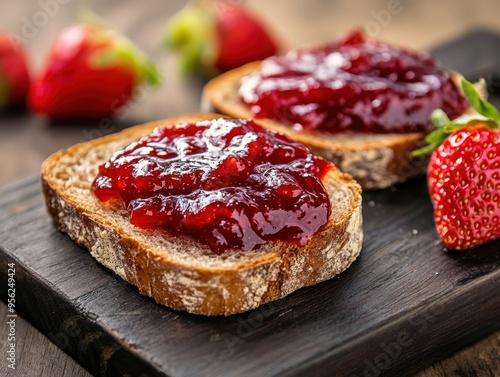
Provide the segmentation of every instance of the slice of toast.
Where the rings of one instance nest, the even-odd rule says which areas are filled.
[[[246,311],[265,303],[283,297],[300,288],[329,279],[348,268],[358,255],[362,245],[361,190],[358,184],[348,175],[334,169],[327,174],[323,182],[331,199],[332,209],[328,223],[303,247],[281,242],[268,243],[253,251],[230,250],[221,255],[212,254],[209,248],[186,238],[169,236],[158,230],[146,230],[135,227],[129,222],[127,213],[111,210],[99,202],[91,193],[90,186],[98,171],[98,166],[107,161],[113,153],[152,131],[156,126],[221,117],[214,114],[202,114],[169,119],[134,127],[118,133],[73,146],[52,155],[42,165],[41,178],[43,193],[49,213],[57,228],[67,233],[77,243],[88,249],[93,257],[127,281],[138,287],[140,293],[154,298],[157,302],[179,310],[206,315],[229,315]]]
[[[416,176],[425,174],[428,161],[427,157],[413,157],[410,152],[424,145],[422,133],[391,134],[359,133],[342,133],[334,134],[316,131],[311,132],[303,131],[297,131],[286,125],[269,119],[258,119],[262,125],[288,135],[291,138],[308,146],[312,152],[334,163],[340,170],[350,174],[365,189],[382,189]],[[234,117],[243,118],[253,117],[252,113],[246,104],[241,101],[238,92],[242,78],[260,69],[261,62],[253,62],[231,71],[225,73],[211,80],[204,88],[202,103],[202,111],[214,111]],[[454,73],[453,79],[458,85],[462,77]]]

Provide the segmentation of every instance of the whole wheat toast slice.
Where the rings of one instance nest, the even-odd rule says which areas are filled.
[[[186,238],[165,235],[161,230],[146,230],[137,228],[129,222],[127,213],[111,210],[99,202],[91,193],[90,186],[97,173],[98,166],[107,161],[113,153],[150,132],[157,126],[221,117],[214,114],[201,114],[170,119],[134,127],[118,133],[73,146],[52,155],[42,165],[41,177],[42,187],[48,211],[56,227],[66,233],[77,243],[87,248],[95,259],[138,288],[140,293],[154,298],[157,302],[179,310],[206,315],[229,315],[246,311],[265,303],[283,297],[300,288],[329,279],[348,268],[359,254],[362,244],[361,190],[358,184],[348,175],[334,169],[325,176],[324,184],[330,197],[332,209],[328,223],[303,247],[281,242],[269,243],[253,251],[230,250],[221,255],[212,254],[209,248]]]
[[[260,123],[266,127],[283,133],[295,140],[307,145],[312,152],[332,162],[341,170],[351,175],[365,189],[381,189],[417,176],[425,174],[428,161],[427,157],[413,157],[410,153],[424,145],[424,133],[392,133],[386,134],[364,133],[342,133],[334,134],[316,131],[297,131],[286,125],[270,119],[259,119]],[[204,88],[201,107],[203,111],[215,111],[232,117],[245,118],[250,118],[254,116],[246,104],[241,101],[238,92],[242,78],[260,69],[261,62],[253,62],[231,71],[225,73],[211,80]],[[453,80],[458,86],[462,76],[453,72]],[[480,92],[485,94],[484,87]]]

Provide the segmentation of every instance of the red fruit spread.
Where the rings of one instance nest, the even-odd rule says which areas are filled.
[[[219,254],[228,249],[251,250],[269,241],[285,241],[303,245],[327,222],[330,212],[330,201],[321,180],[328,171],[334,168],[332,164],[311,154],[306,147],[281,134],[266,130],[250,120],[220,119],[157,127],[153,132],[114,154],[109,161],[100,166],[98,175],[91,186],[94,194],[102,203],[116,198],[125,204],[128,210],[131,223],[141,228],[161,228],[173,235],[183,235],[209,246],[214,253]]]
[[[449,72],[439,67],[429,55],[390,46],[366,37],[361,31],[356,30],[339,42],[322,47],[291,52],[284,56],[272,57],[263,61],[260,70],[244,78],[239,91],[240,97],[257,117],[277,120],[300,130],[310,130],[334,133],[349,131],[367,133],[393,133],[426,132],[434,130],[429,120],[433,110],[441,107],[452,119],[462,114],[468,105],[452,81]]]

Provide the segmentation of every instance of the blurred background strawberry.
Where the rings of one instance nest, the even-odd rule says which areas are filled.
[[[42,70],[35,79],[29,93],[29,105],[32,111],[54,118],[100,118],[112,115],[122,108],[131,98],[136,88],[143,83],[155,86],[159,84],[160,76],[154,64],[130,41],[116,31],[107,27],[104,23],[92,15],[87,15],[87,22],[68,27],[59,33],[53,44]]]
[[[178,13],[169,20],[165,33],[165,45],[179,52],[180,58],[180,67],[183,72],[199,72],[209,75],[227,71],[256,60],[261,60],[278,52],[278,46],[274,38],[267,29],[262,21],[243,5],[229,0],[192,0]]]
[[[0,110],[10,108],[19,108],[24,106],[30,82],[30,76],[28,70],[27,58],[22,45],[17,42],[4,33],[0,33]]]

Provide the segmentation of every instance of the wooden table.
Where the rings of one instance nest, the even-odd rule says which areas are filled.
[[[292,47],[311,42],[330,39],[353,25],[369,27],[385,39],[419,48],[433,46],[474,26],[486,24],[500,29],[496,18],[500,11],[500,3],[486,0],[475,2],[473,9],[466,0],[445,4],[421,4],[401,2],[402,7],[399,13],[391,13],[386,23],[381,17],[387,15],[384,1],[371,2],[369,7],[354,6],[347,1],[293,1],[277,0],[273,2],[255,0],[247,2],[265,19],[273,22],[273,29],[281,34],[285,45]],[[104,4],[93,1],[90,7],[118,27],[150,53],[160,65],[164,78],[164,85],[159,91],[146,93],[137,103],[130,105],[127,115],[114,120],[115,131],[136,123],[196,111],[199,103],[201,83],[194,79],[180,77],[175,67],[175,58],[162,50],[160,46],[162,25],[169,15],[181,7],[182,1],[158,1],[146,1],[142,6],[135,2],[108,2]],[[0,116],[0,186],[37,172],[43,159],[56,150],[101,134],[98,123],[52,124],[44,119],[27,113]],[[57,31],[75,20],[77,1],[61,4],[54,0],[55,7],[50,13],[37,2],[28,3],[12,2],[0,16],[0,24],[3,28],[26,37],[28,50],[35,67],[40,66],[44,54]],[[0,362],[0,375],[25,376],[89,376],[88,372],[58,348],[47,338],[22,318],[18,318],[17,327],[18,344],[17,369],[13,373],[6,368],[4,356]],[[421,372],[418,376],[494,376],[500,374],[500,331]],[[30,35],[24,34],[27,25],[38,12],[48,12],[47,25],[32,28]],[[0,301],[0,318],[6,318],[8,308]],[[0,341],[3,356],[5,343],[5,335]]]

